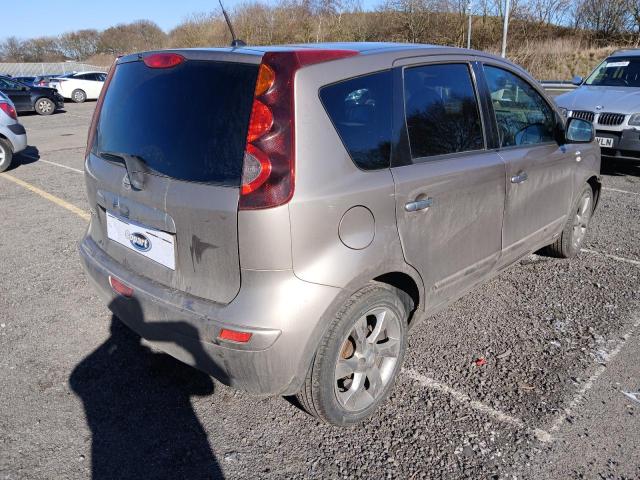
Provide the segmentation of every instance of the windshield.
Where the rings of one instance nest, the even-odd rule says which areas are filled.
[[[586,80],[586,85],[599,86],[617,86],[640,87],[640,57],[613,57],[607,59],[599,66],[594,71]]]
[[[105,97],[98,124],[93,153],[110,152],[138,157],[151,172],[181,180],[239,186],[241,178],[246,138],[258,68],[252,64],[188,60],[174,68],[162,69],[149,68],[141,60],[118,65]]]

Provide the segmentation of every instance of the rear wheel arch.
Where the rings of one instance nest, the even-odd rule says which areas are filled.
[[[407,311],[409,315],[408,320],[408,326],[414,325],[417,311],[424,309],[424,287],[421,278],[417,272],[407,265],[395,264],[389,268],[383,269],[358,277],[344,287],[331,305],[326,310],[317,323],[305,346],[305,354],[296,375],[284,393],[286,395],[296,394],[302,385],[322,340],[327,333],[335,317],[352,296],[361,290],[372,284],[381,284],[398,291],[404,298]]]

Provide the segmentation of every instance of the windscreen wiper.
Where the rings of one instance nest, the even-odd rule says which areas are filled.
[[[137,190],[142,190],[144,187],[144,174],[149,171],[143,158],[137,155],[135,155],[124,153],[103,151],[98,152],[98,156],[106,160],[116,161],[125,165],[130,183],[133,188]]]

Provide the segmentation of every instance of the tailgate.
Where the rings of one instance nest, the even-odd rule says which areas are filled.
[[[90,229],[90,235],[109,256],[139,274],[165,285],[214,302],[229,303],[240,289],[240,273],[237,232],[237,214],[244,152],[257,72],[256,62],[238,63],[236,54],[233,61],[186,59],[171,68],[151,68],[139,58],[118,64],[105,94],[92,147],[86,164],[89,199],[97,211],[98,222]],[[134,163],[125,158],[136,158]]]

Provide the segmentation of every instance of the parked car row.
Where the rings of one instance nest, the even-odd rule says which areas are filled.
[[[76,103],[81,103],[87,100],[94,100],[98,98],[106,79],[106,73],[95,71],[57,75],[47,75],[28,77],[11,77],[0,75],[0,91],[12,100],[17,112],[27,112],[34,111],[41,115],[49,115],[64,107],[64,99],[69,99]]]

